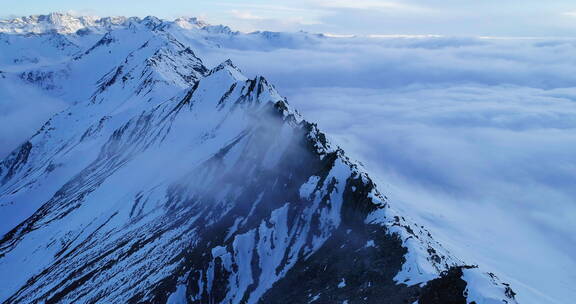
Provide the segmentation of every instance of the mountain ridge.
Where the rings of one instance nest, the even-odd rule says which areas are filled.
[[[37,133],[0,163],[0,202],[4,213],[15,215],[19,207],[27,205],[28,215],[0,239],[0,272],[12,275],[1,283],[0,300],[7,303],[42,301],[49,303],[85,302],[226,303],[338,302],[369,303],[387,300],[393,303],[461,303],[475,301],[516,303],[510,286],[451,255],[422,227],[412,223],[395,210],[360,165],[347,157],[342,149],[331,144],[316,125],[305,120],[262,75],[249,79],[229,60],[209,70],[190,48],[168,33],[152,18],[139,28],[117,28],[104,35],[120,37],[98,44],[83,56],[72,57],[60,64],[72,75],[83,75],[73,70],[87,61],[102,62],[112,54],[115,61],[82,86],[93,90],[69,95],[81,100],[50,119]],[[51,80],[64,91],[69,90],[61,82],[75,80],[71,75]],[[478,282],[487,282],[489,289],[479,287]]]

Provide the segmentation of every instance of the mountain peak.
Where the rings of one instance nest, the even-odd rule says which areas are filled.
[[[200,28],[204,28],[202,27],[208,26],[208,23],[196,17],[180,17],[176,19],[175,18],[174,23],[181,27],[185,29]]]
[[[141,22],[142,24],[152,30],[156,29],[157,28],[164,23],[163,22],[161,19],[160,19],[154,16],[146,16]]]
[[[241,74],[242,73],[240,69],[235,65],[234,64],[231,59],[228,59],[226,60],[214,68],[210,71],[210,74],[212,74],[224,69],[228,69],[231,72],[236,73],[236,72]]]
[[[91,98],[93,102],[110,98],[99,95],[107,91],[107,96],[111,94],[118,96],[124,94],[151,94],[163,98],[162,94],[170,94],[165,90],[176,89],[183,89],[191,86],[208,73],[208,69],[203,64],[201,59],[197,57],[193,51],[179,42],[169,34],[164,32],[159,32],[146,41],[138,48],[130,52],[120,64],[114,67],[103,77],[98,82],[98,88]],[[149,19],[149,23],[160,19]],[[120,38],[114,41],[121,41]],[[156,92],[163,92],[157,95]]]

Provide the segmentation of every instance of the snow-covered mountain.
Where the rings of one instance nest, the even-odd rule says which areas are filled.
[[[75,33],[80,30],[87,29],[98,29],[103,30],[110,29],[116,26],[125,25],[128,19],[123,17],[115,17],[101,18],[89,16],[75,16],[68,14],[53,13],[46,15],[39,15],[29,16],[0,21],[0,32],[11,33],[18,33],[27,34],[32,33],[39,34],[51,32],[55,32],[65,34]]]
[[[212,26],[190,17],[168,22],[157,18],[92,18],[53,14],[1,21],[0,48],[0,82],[7,86],[20,85],[64,101],[70,106],[52,117],[31,137],[0,162],[0,300],[4,303],[311,303],[516,303],[513,289],[495,276],[451,254],[424,228],[399,212],[361,166],[347,157],[344,151],[330,143],[314,123],[306,121],[264,77],[248,78],[229,60],[210,69],[197,55],[196,48],[216,48],[231,41],[249,43],[257,35],[262,44],[275,39],[289,44],[292,39],[308,39],[310,34],[237,33],[224,26]]]

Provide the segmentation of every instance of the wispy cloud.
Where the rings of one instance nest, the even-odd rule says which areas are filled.
[[[230,13],[236,18],[246,20],[263,20],[267,18],[255,15],[249,11],[231,10]]]
[[[322,0],[317,0],[312,2],[320,7],[325,8],[334,8],[355,9],[374,10],[389,11],[416,12],[429,12],[434,11],[430,8],[422,6],[390,1],[366,0],[349,1],[341,0],[328,1]]]

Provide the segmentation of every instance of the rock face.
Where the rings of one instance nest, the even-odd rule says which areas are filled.
[[[55,87],[79,101],[51,119],[31,138],[0,163],[0,218],[15,224],[0,239],[0,301],[6,303],[421,303],[516,303],[511,289],[497,278],[465,263],[449,253],[424,229],[398,213],[364,170],[339,148],[332,145],[316,125],[303,119],[264,77],[247,78],[229,60],[209,70],[189,46],[174,37],[165,21],[150,18],[110,31],[55,66],[44,67],[30,75],[47,75],[46,70],[67,71],[49,79]],[[35,78],[23,77],[34,85]]]

